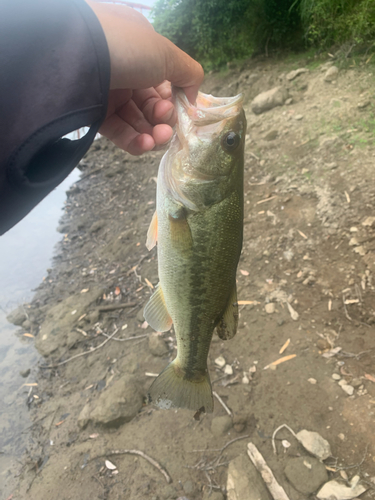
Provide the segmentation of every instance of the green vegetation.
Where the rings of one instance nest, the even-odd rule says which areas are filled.
[[[341,48],[343,56],[347,57],[357,50],[362,49],[367,56],[370,50],[375,48],[375,0],[157,0],[153,12],[155,29],[202,63],[206,69],[219,68],[229,61],[240,60],[255,54],[267,54],[282,50],[298,51],[313,47],[318,50],[327,49],[336,50]]]

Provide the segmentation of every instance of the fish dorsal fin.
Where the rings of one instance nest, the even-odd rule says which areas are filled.
[[[157,212],[155,211],[152,217],[150,225],[147,234],[146,246],[149,251],[156,245],[157,239],[158,227],[158,223]]]
[[[227,340],[233,338],[236,333],[237,329],[238,321],[238,310],[237,295],[236,284],[234,284],[228,303],[223,315],[220,319],[216,327],[217,333],[221,340]]]
[[[165,302],[164,295],[159,284],[155,291],[146,305],[144,311],[144,317],[148,324],[155,330],[161,332],[168,331],[171,327],[173,322],[167,310]]]

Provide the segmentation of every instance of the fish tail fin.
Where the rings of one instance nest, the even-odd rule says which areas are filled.
[[[149,401],[163,409],[176,408],[187,408],[195,411],[200,410],[209,413],[213,412],[213,398],[210,379],[208,372],[205,373],[193,380],[189,379],[178,365],[178,361],[176,358],[164,369],[151,385],[148,394]]]

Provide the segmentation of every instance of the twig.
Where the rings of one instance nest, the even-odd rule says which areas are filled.
[[[120,338],[112,337],[112,340],[119,341],[128,341],[143,338],[149,337],[150,334],[142,334],[144,335],[133,336],[135,337]],[[108,338],[110,337],[109,335],[103,332],[101,332],[102,334],[103,335]]]
[[[342,299],[345,312],[345,314],[348,320],[351,321],[352,321],[352,319],[349,315],[348,312],[345,302],[344,294],[342,297]]]
[[[213,390],[213,395],[216,397],[219,402],[223,407],[229,416],[232,417],[232,413],[231,411],[218,394],[214,391]]]
[[[278,432],[283,428],[285,428],[289,430],[294,437],[298,440],[297,436],[296,435],[292,429],[286,424],[283,424],[280,426],[273,432],[272,437],[272,445],[275,456],[277,453],[275,442],[275,437]]]
[[[72,360],[77,358],[91,353],[99,349],[105,345],[108,341],[112,339],[119,329],[117,327],[116,330],[107,338],[100,344],[94,348],[91,349],[82,353],[75,355],[68,359],[53,365],[40,366],[41,369],[45,369],[54,368],[65,364]]]
[[[117,304],[105,305],[98,308],[98,311],[101,312],[108,312],[120,309],[128,308],[129,307],[133,307],[137,305],[135,302],[130,302],[122,304]]]
[[[205,471],[213,470],[218,467],[226,464],[227,462],[223,463],[219,463],[223,453],[225,449],[235,442],[241,440],[246,439],[250,437],[249,435],[245,435],[233,439],[226,443],[223,447],[219,449],[197,450],[193,450],[193,452],[206,452],[219,451],[219,455],[213,460],[207,463],[202,457],[195,466],[186,466],[186,468],[190,468]]]
[[[368,450],[369,444],[367,444],[366,447],[362,460],[358,463],[350,466],[341,467],[337,467],[336,470],[337,471],[351,469],[356,468],[360,468],[361,466],[364,462],[366,458]]]
[[[105,454],[96,456],[91,459],[92,460],[99,458],[102,458],[107,456],[116,455],[128,454],[137,455],[142,457],[150,463],[161,472],[165,478],[168,484],[172,482],[172,480],[164,468],[153,459],[140,450],[114,450],[110,451]]]
[[[264,481],[274,500],[289,500],[289,499],[284,489],[279,485],[274,476],[271,470],[268,466],[263,457],[258,450],[254,444],[250,442],[248,445],[248,454],[252,462],[261,475],[263,480]]]

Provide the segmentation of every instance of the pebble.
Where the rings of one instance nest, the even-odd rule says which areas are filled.
[[[273,314],[275,311],[276,307],[275,303],[269,303],[265,305],[265,311],[269,314]]]
[[[331,480],[322,487],[317,494],[317,497],[321,500],[328,500],[332,498],[336,498],[338,500],[350,500],[359,496],[368,489],[361,484],[358,484],[353,487],[349,487],[344,484],[339,482],[335,480]]]
[[[227,500],[273,500],[265,485],[260,474],[246,455],[243,454],[238,456],[229,463],[227,481]],[[211,497],[207,497],[207,500],[211,500]]]
[[[320,349],[322,351],[332,348],[331,347],[329,343],[326,339],[321,338],[317,340],[316,344],[319,350]]]
[[[215,364],[220,368],[223,368],[226,364],[226,363],[225,359],[221,356],[220,356],[214,360]]]
[[[232,426],[232,418],[226,415],[222,416],[214,417],[211,424],[211,433],[218,437],[221,436],[226,435],[231,428]]]
[[[20,377],[27,378],[31,371],[29,367],[28,369],[24,370],[22,370],[18,373],[22,376]]]
[[[336,80],[339,70],[336,66],[331,66],[326,72],[324,77],[324,81],[329,82]]]
[[[344,385],[341,385],[341,387],[345,393],[346,392],[349,396],[353,395],[354,391],[354,387],[350,385],[346,384],[342,384]]]
[[[316,432],[304,429],[299,432],[295,435],[304,448],[313,455],[321,460],[325,460],[332,455],[330,445],[321,435]]]
[[[194,491],[194,485],[192,481],[191,480],[187,480],[183,485],[183,489],[186,494],[192,494]]]
[[[233,375],[233,369],[231,365],[227,364],[226,364],[224,369],[224,373],[227,375]]]
[[[361,387],[362,383],[361,379],[357,378],[353,378],[351,382],[351,385],[355,388]]]
[[[362,223],[363,226],[367,226],[370,227],[375,226],[375,216],[368,216]]]
[[[341,380],[341,376],[339,374],[335,373],[333,373],[332,376],[333,379],[337,381]]]
[[[304,116],[302,114],[298,114],[295,116],[295,120],[299,121],[303,119]]]
[[[310,378],[309,377],[308,382],[313,385],[317,384],[317,380],[313,378]]]
[[[312,494],[324,483],[328,480],[328,474],[324,465],[320,460],[312,457],[297,457],[289,460],[284,470],[285,474],[290,482],[296,490],[304,494]]]

